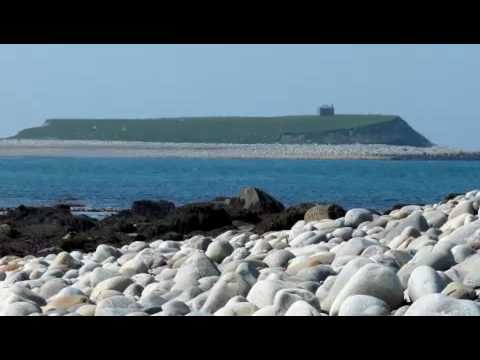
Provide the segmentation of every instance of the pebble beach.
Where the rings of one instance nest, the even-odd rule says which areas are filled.
[[[361,208],[350,209],[340,218],[328,219],[313,207],[290,228],[258,234],[245,230],[229,230],[214,237],[197,235],[181,241],[159,238],[152,242],[136,241],[121,247],[101,244],[92,252],[73,251],[39,256],[5,256],[0,259],[0,315],[7,316],[480,316],[480,218],[480,190],[474,190],[435,204],[404,206],[382,215],[372,210]],[[0,231],[7,231],[5,224],[0,226]]]
[[[177,158],[200,158],[211,159],[215,158],[236,159],[350,159],[448,159],[480,159],[480,152],[466,152],[459,149],[437,146],[423,148],[410,146],[370,145],[357,144],[349,145],[288,144],[218,144],[186,143],[156,143],[109,141],[87,141],[33,140],[0,140],[0,156],[31,156],[44,157],[48,156],[83,157],[130,157],[139,158],[143,157],[152,158],[172,157]]]

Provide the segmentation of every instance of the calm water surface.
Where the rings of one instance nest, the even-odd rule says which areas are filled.
[[[77,199],[87,206],[125,208],[129,207],[132,201],[140,199],[168,199],[178,204],[238,194],[240,187],[251,186],[262,188],[287,205],[305,201],[322,201],[335,202],[345,207],[368,207],[383,209],[396,203],[426,203],[439,201],[446,194],[452,192],[463,192],[480,187],[480,161],[402,161],[260,160],[143,159],[39,158],[0,158],[0,207],[13,207],[21,204],[30,205],[50,204],[63,199]]]

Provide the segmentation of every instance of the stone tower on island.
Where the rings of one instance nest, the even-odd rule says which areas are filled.
[[[319,109],[319,115],[322,116],[331,116],[335,115],[334,107],[333,104],[331,105],[322,105]]]

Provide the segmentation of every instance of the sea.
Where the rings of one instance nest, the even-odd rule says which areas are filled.
[[[353,160],[231,160],[158,158],[65,158],[8,157],[0,159],[0,208],[9,208],[24,205],[30,206],[49,205],[65,202],[88,209],[128,209],[133,201],[143,199],[157,200],[164,199],[172,201],[178,205],[190,202],[210,200],[218,196],[237,196],[241,187],[259,187],[287,205],[303,202],[322,202],[337,203],[345,208],[362,207],[384,210],[397,203],[416,204],[439,202],[447,193],[462,192],[480,188],[480,161],[431,161]]]

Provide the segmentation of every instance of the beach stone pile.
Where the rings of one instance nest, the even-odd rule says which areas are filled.
[[[351,209],[341,218],[314,220],[318,210],[314,210],[288,229],[258,234],[249,231],[229,230],[215,237],[197,235],[182,241],[159,239],[151,242],[135,241],[119,248],[103,244],[91,252],[72,251],[42,256],[6,256],[0,259],[0,315],[7,316],[455,316],[480,316],[480,221],[479,217],[480,189],[447,199],[437,204],[404,206],[382,215],[367,209]]]

